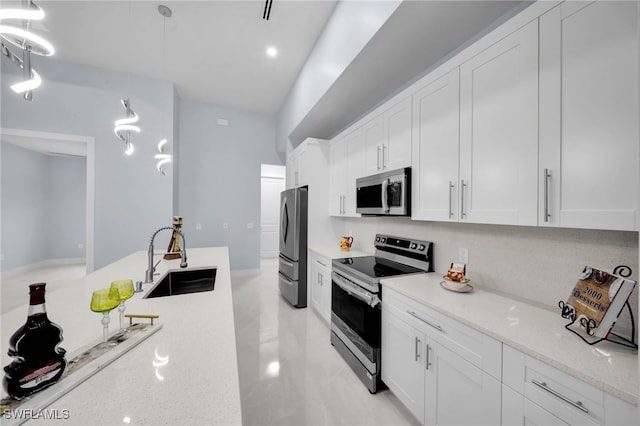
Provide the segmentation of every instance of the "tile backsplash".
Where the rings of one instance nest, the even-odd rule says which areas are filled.
[[[566,300],[585,265],[611,270],[621,264],[629,266],[633,272],[630,278],[638,280],[638,232],[630,232],[552,228],[413,221],[408,218],[378,217],[342,218],[344,235],[354,235],[354,249],[372,252],[375,233],[381,233],[430,241],[434,242],[434,273],[442,274],[446,272],[451,262],[458,262],[458,248],[467,248],[469,253],[467,273],[473,284],[489,290],[505,293],[557,312],[558,300]],[[617,326],[619,331],[631,328],[627,313],[623,313]],[[638,317],[638,289],[636,288],[630,300],[635,316]]]

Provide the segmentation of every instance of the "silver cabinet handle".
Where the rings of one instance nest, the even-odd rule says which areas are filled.
[[[531,382],[535,385],[557,397],[562,400],[570,404],[584,412],[589,414],[589,410],[582,405],[584,404],[580,401],[575,401],[575,402],[554,390],[548,387],[547,382],[539,382],[532,379]]]
[[[544,169],[544,221],[545,223],[549,222],[549,218],[551,215],[549,212],[549,184],[551,177],[551,173],[548,169]]]
[[[318,278],[317,276],[317,281],[321,286],[322,284],[322,277],[320,272],[317,273]]]
[[[420,339],[417,337],[415,337],[415,361],[418,362],[420,356],[419,351]]]
[[[406,312],[410,315],[414,317],[424,323],[436,329],[441,332],[444,332],[443,328],[439,325],[435,325],[426,320],[422,318],[413,311],[411,311],[407,310]]]
[[[452,196],[454,185],[452,181],[449,181],[449,218],[450,218],[454,217],[454,213],[452,207]]]
[[[427,344],[426,347],[426,359],[425,366],[426,370],[429,370],[429,366],[431,366],[430,357],[429,355],[431,348],[429,344]]]
[[[465,189],[467,186],[467,185],[464,180],[461,180],[461,215],[463,219],[466,215],[464,204],[465,194]]]
[[[386,145],[383,144],[382,147],[382,169],[384,169],[386,168],[385,159],[385,152],[387,148]]]
[[[381,149],[379,145],[377,147],[377,170],[379,170],[381,169],[380,164],[380,155]]]

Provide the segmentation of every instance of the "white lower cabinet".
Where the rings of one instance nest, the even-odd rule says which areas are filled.
[[[330,323],[331,309],[331,260],[320,255],[312,251],[309,251],[310,265],[308,277],[308,284],[310,287],[310,299],[311,305],[327,323]]]
[[[503,344],[503,368],[502,425],[527,425],[531,424],[544,425],[628,425],[638,424],[637,408],[595,387],[549,365]]]
[[[484,337],[464,325],[446,320],[436,313],[385,287],[383,291],[382,314],[382,379],[389,388],[407,407],[421,423],[429,425],[459,424],[480,425],[495,425],[500,423],[501,409],[501,381],[479,367],[485,363],[484,357],[501,359],[500,344],[492,339]],[[494,365],[494,360],[486,361],[486,365]]]
[[[382,337],[381,344],[382,380],[396,396],[423,425],[580,425],[593,426],[600,425],[638,425],[638,408],[575,377],[521,352],[385,286],[382,293]]]

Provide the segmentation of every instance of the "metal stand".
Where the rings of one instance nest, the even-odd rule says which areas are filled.
[[[590,341],[585,338],[582,333],[569,327],[575,324],[577,320],[575,312],[571,307],[566,305],[563,301],[559,301],[558,305],[561,310],[561,317],[572,320],[564,327],[578,336],[586,343],[590,345],[594,345],[604,340],[634,349],[638,349],[638,344],[635,339],[636,334],[635,321],[632,309],[628,299],[625,302],[631,321],[631,340],[617,334],[611,331],[606,338],[601,338]],[[596,324],[593,319],[581,318],[579,322],[579,326],[586,331],[587,335],[592,336],[592,330],[596,328]],[[620,265],[613,269],[613,275],[619,275],[627,279],[631,274],[631,268],[625,265]],[[614,323],[612,327],[616,325]]]

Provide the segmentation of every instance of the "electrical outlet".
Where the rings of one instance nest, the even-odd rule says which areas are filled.
[[[469,255],[468,248],[459,248],[459,260],[458,258],[459,263],[468,264],[468,257]]]
[[[223,222],[223,229],[227,229],[229,228],[229,224],[225,222],[224,224]]]
[[[253,229],[254,225],[252,222],[248,222],[250,223],[247,223],[247,229]]]
[[[83,249],[84,247],[83,243],[79,243],[78,245],[78,249]]]
[[[196,223],[195,227],[197,231],[198,230],[201,230],[202,228],[202,224],[200,223]]]

